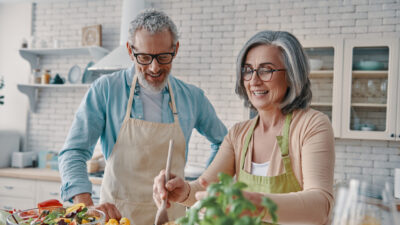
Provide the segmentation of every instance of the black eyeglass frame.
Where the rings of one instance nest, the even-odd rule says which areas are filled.
[[[133,54],[136,59],[137,62],[142,65],[149,65],[153,62],[154,58],[156,59],[158,63],[163,65],[170,64],[172,62],[175,55],[175,52],[169,53],[152,54],[142,53],[135,53],[133,49],[134,49],[134,46],[132,45],[130,46]],[[153,57],[149,63],[143,63],[139,62],[138,58],[136,58],[140,55],[145,55]],[[167,63],[161,63],[158,58],[161,55],[170,55],[172,56],[171,60]]]
[[[252,69],[251,67],[242,67],[242,72],[241,70],[242,74],[241,72],[242,75],[242,79],[245,81],[250,81],[253,77],[255,71],[256,73],[256,74],[259,78],[261,80],[265,82],[268,82],[272,80],[273,74],[274,72],[279,71],[286,71],[286,69],[269,69],[265,72],[271,73],[271,75],[269,79],[267,80],[263,80],[259,74],[259,69],[261,69],[264,67],[260,67],[256,69]],[[246,68],[250,68],[251,74],[250,79],[245,79],[244,76],[244,69]]]

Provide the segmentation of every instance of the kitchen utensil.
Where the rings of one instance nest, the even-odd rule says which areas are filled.
[[[81,76],[81,71],[79,66],[77,65],[75,65],[71,67],[68,74],[68,79],[69,83],[73,84],[78,83],[79,80]]]
[[[35,152],[29,151],[31,152],[13,152],[12,157],[12,167],[17,168],[33,167],[33,162],[35,161],[37,157],[37,153]]]
[[[342,225],[355,224],[360,225],[373,224],[388,225],[397,224],[395,214],[391,188],[387,183],[383,186],[373,184],[358,180],[352,179],[348,186],[339,187],[336,196],[336,200],[332,225]]]
[[[163,199],[162,205],[157,211],[157,212],[154,224],[156,225],[160,225],[165,223],[169,221],[167,211],[166,205],[167,207],[167,203],[168,195],[164,201]],[[165,178],[165,184],[169,179],[171,165],[171,161],[173,150],[173,141],[174,140],[170,139],[169,144],[168,154],[166,167]]]

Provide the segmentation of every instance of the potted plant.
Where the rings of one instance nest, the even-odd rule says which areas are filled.
[[[277,206],[273,201],[268,198],[264,197],[261,204],[265,207],[263,211],[256,216],[252,216],[256,211],[256,207],[252,202],[245,198],[242,192],[243,187],[244,188],[248,186],[242,182],[235,182],[231,176],[223,173],[218,173],[219,182],[211,184],[207,187],[208,196],[197,203],[187,211],[186,216],[181,218],[178,218],[175,223],[182,225],[252,225],[258,225],[262,223],[261,220],[265,213],[269,213],[272,219],[273,223],[277,223],[277,216],[276,214]],[[199,216],[200,211],[203,215]]]

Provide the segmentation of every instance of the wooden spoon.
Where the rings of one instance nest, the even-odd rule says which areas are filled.
[[[157,225],[161,225],[169,221],[168,216],[167,209],[167,205],[168,193],[167,196],[165,200],[164,199],[160,208],[158,208],[154,224]],[[168,154],[166,167],[165,178],[165,183],[169,180],[170,174],[171,165],[173,149],[173,141],[174,140],[170,139],[169,144]]]

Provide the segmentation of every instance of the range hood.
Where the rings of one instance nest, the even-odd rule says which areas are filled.
[[[129,56],[128,51],[126,47],[126,43],[129,35],[129,30],[128,32],[130,22],[137,16],[139,12],[145,9],[145,0],[124,0],[122,6],[122,13],[120,33],[120,46],[115,49],[110,53],[106,56],[101,59],[91,67],[87,69],[89,70],[104,73],[112,72],[131,67],[133,63]]]

